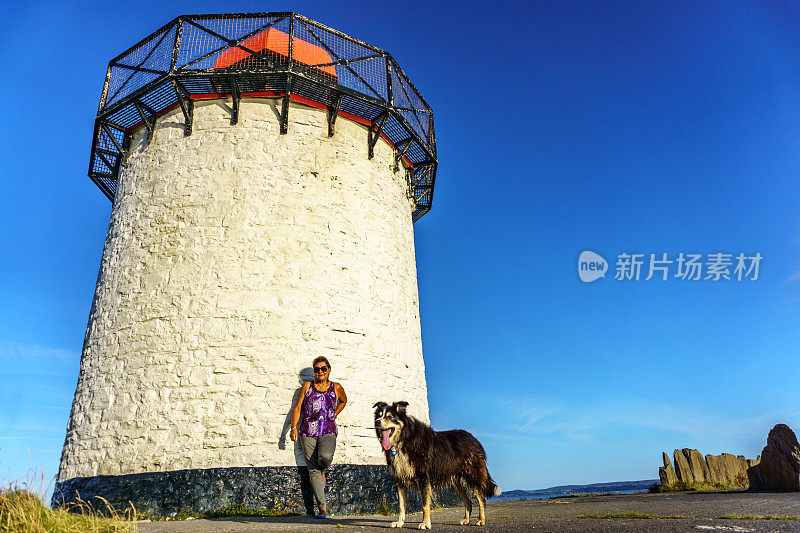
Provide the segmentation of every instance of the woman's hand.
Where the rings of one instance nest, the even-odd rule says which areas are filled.
[[[297,442],[298,438],[298,432],[296,428],[291,428],[290,433],[290,438],[293,442]]]

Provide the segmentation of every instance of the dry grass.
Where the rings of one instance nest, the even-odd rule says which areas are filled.
[[[91,504],[82,500],[69,504],[66,509],[51,509],[44,501],[44,496],[51,485],[40,468],[36,470],[32,468],[26,476],[10,483],[4,488],[0,487],[0,533],[102,533],[135,532],[137,516],[135,509],[132,505],[122,513],[112,508],[106,500],[99,498],[103,509],[97,509]]]
[[[6,489],[0,489],[0,533],[84,533],[105,533],[132,532],[136,530],[135,521],[136,517],[135,510],[132,508],[123,513],[116,512],[106,503],[106,512],[100,512],[82,500],[74,504],[68,509],[51,509],[45,505],[39,496],[25,489],[10,487]]]

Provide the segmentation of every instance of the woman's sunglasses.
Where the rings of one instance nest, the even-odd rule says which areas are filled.
[[[324,372],[328,370],[328,366],[322,366],[320,367],[314,367],[314,369],[313,369],[315,373],[320,372]]]

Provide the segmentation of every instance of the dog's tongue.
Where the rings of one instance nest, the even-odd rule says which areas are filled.
[[[389,442],[389,437],[391,433],[391,430],[383,430],[381,439],[381,443],[383,448],[388,451],[391,447],[390,440]]]

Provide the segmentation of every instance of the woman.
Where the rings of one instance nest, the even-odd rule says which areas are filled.
[[[327,519],[327,506],[324,490],[325,478],[324,471],[331,463],[335,449],[338,432],[335,421],[336,417],[344,408],[347,402],[346,394],[340,384],[329,381],[331,365],[323,355],[313,360],[314,381],[303,384],[292,412],[290,436],[292,441],[297,442],[299,433],[301,447],[307,464],[312,488],[320,510],[316,518]]]

